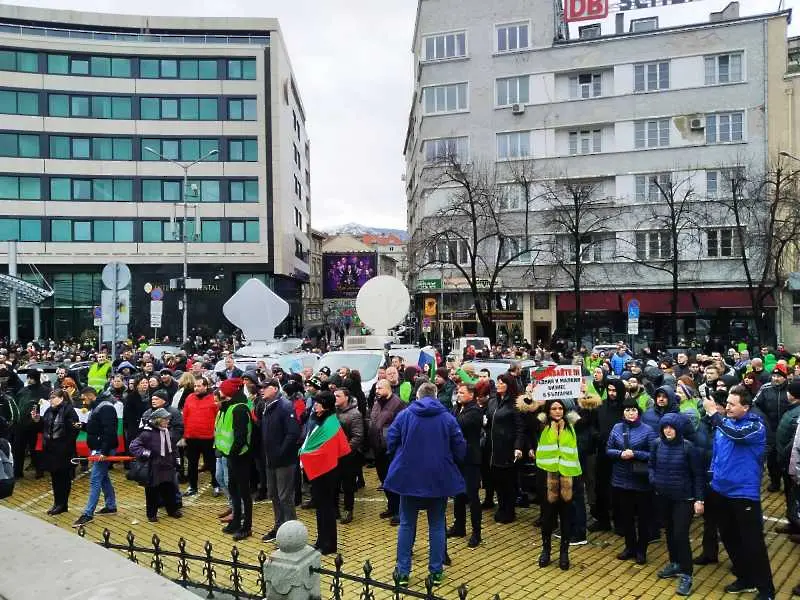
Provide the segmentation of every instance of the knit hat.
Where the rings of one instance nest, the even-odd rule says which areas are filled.
[[[27,371],[27,378],[39,383],[41,382],[41,371],[33,369]]]
[[[232,379],[227,379],[220,383],[219,388],[221,395],[227,398],[231,398],[241,389],[243,384],[241,378],[230,378]]]
[[[267,387],[274,387],[280,390],[280,382],[274,378],[270,378],[259,384],[259,389],[263,389]]]
[[[154,423],[158,419],[167,418],[171,418],[170,412],[163,408],[159,408],[151,412],[149,419],[149,423]]]
[[[162,389],[161,389],[154,391],[150,398],[159,398],[165,401],[165,402],[169,402],[169,395],[167,391]]]
[[[284,393],[289,397],[291,397],[302,391],[301,385],[295,380],[291,380],[286,383],[283,389]]]
[[[637,401],[632,399],[625,399],[623,402],[623,410],[629,408],[635,408],[640,417],[642,411]]]
[[[330,376],[331,372],[331,370],[329,367],[325,366],[321,368],[320,368],[318,372],[320,373],[324,373],[326,376]]]
[[[329,411],[333,411],[335,408],[335,397],[330,391],[321,392],[314,397],[314,401],[322,406],[324,410]]]
[[[321,381],[316,377],[312,377],[306,381],[306,385],[310,386],[318,390],[320,390],[322,387]]]
[[[800,399],[800,380],[794,380],[787,386],[787,390],[791,396],[795,399]]]
[[[786,366],[786,365],[779,363],[777,364],[776,364],[772,372],[773,375],[777,374],[787,378],[788,375],[788,370]]]
[[[253,383],[258,384],[259,380],[258,373],[253,370],[248,370],[244,372],[241,378],[243,380],[247,379]]]

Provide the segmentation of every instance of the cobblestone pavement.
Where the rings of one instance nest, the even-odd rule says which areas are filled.
[[[490,512],[484,512],[483,542],[477,549],[467,549],[465,538],[449,540],[449,552],[454,564],[446,570],[446,581],[435,593],[446,598],[457,599],[456,587],[462,583],[468,586],[470,600],[491,600],[496,592],[504,600],[573,598],[588,599],[658,599],[674,597],[675,580],[660,581],[654,574],[667,561],[664,541],[649,546],[648,565],[639,566],[630,561],[620,562],[614,556],[622,549],[622,540],[611,533],[590,534],[590,544],[571,549],[572,568],[564,573],[555,565],[540,570],[536,564],[541,543],[538,531],[532,526],[539,509],[518,509],[518,521],[510,525],[495,525]],[[137,543],[146,544],[154,533],[158,533],[163,548],[177,550],[178,538],[183,537],[188,541],[188,551],[201,554],[204,542],[210,539],[216,556],[229,557],[232,540],[222,533],[215,517],[225,506],[224,499],[212,497],[208,473],[201,473],[200,494],[186,500],[183,520],[177,520],[162,516],[158,523],[150,523],[145,519],[143,490],[125,479],[119,465],[111,472],[118,497],[118,515],[97,517],[86,528],[86,538],[100,541],[103,528],[109,528],[114,542],[123,544],[128,530],[135,532]],[[339,549],[345,560],[343,571],[361,575],[363,562],[371,560],[374,578],[390,583],[394,566],[396,529],[377,515],[386,507],[373,470],[366,469],[367,485],[357,496],[354,522],[339,528]],[[764,493],[765,533],[779,599],[790,599],[792,586],[800,582],[800,571],[797,567],[800,550],[788,538],[773,531],[783,513],[783,495]],[[36,481],[28,471],[25,480],[18,482],[14,496],[0,503],[66,528],[79,516],[88,493],[88,476],[80,474],[72,488],[70,512],[53,518],[44,513],[53,504],[48,477]],[[726,555],[723,550],[721,564],[696,568],[693,598],[722,598],[724,585],[732,580]],[[256,563],[259,551],[272,552],[275,545],[262,543],[260,538],[272,525],[272,510],[268,502],[257,502],[254,509],[254,536],[238,545],[242,561]],[[424,591],[423,580],[427,573],[427,528],[421,516],[410,587]],[[307,525],[312,541],[315,535],[314,511],[298,510],[298,517]],[[696,520],[692,530],[692,543],[697,555],[702,531],[700,521]],[[344,599],[357,599],[360,591],[346,585]],[[391,598],[391,593],[377,590],[375,600]],[[333,569],[333,557],[323,557],[323,565]]]

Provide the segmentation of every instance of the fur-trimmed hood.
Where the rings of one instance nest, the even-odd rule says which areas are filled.
[[[596,409],[602,405],[603,401],[599,396],[593,395],[588,395],[578,399],[578,405],[583,409],[588,410],[592,410]]]
[[[574,410],[570,410],[565,414],[564,419],[570,426],[574,426],[581,418],[579,414]],[[544,425],[548,425],[548,416],[543,411],[537,415],[537,419]]]
[[[517,397],[515,404],[516,408],[522,413],[533,413],[545,406],[545,401],[536,401],[526,394],[524,394]]]

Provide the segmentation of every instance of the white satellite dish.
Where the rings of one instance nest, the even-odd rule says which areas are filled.
[[[378,276],[372,278],[362,286],[356,299],[356,311],[362,323],[373,329],[377,335],[386,335],[389,329],[402,322],[408,313],[410,302],[410,297],[405,285],[399,279],[389,276]]]
[[[223,306],[223,314],[230,322],[241,330],[249,342],[274,340],[274,331],[288,315],[290,311],[289,304],[265,285],[260,280],[253,278],[245,282],[242,286]]]

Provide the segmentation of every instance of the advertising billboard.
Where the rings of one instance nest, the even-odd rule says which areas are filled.
[[[361,287],[370,279],[376,275],[376,255],[372,253],[324,253],[323,258],[323,298],[327,299],[340,298],[355,298]]]

